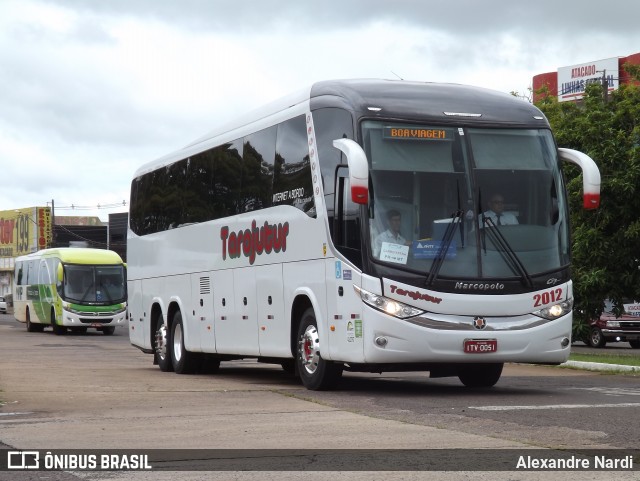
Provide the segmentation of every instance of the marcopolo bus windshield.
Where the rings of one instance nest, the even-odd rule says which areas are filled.
[[[371,251],[375,262],[423,274],[427,277],[493,279],[523,278],[560,269],[569,264],[568,219],[554,141],[549,130],[463,128],[447,126],[403,124],[366,120],[362,125],[364,144],[371,168],[372,197],[369,222]]]
[[[120,303],[126,300],[124,272],[123,266],[116,265],[112,266],[108,266],[102,265],[98,266],[88,265],[65,264],[64,298],[69,301],[81,304],[91,304],[104,305]]]

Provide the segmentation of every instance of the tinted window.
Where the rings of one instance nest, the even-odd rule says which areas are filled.
[[[139,235],[145,235],[186,225],[232,215],[241,211],[242,197],[239,171],[242,158],[240,151],[243,142],[239,140],[209,150],[143,175],[132,182],[130,224],[132,230]]]
[[[305,119],[301,116],[283,123],[168,165],[134,179],[131,186],[130,228],[138,235],[144,235],[269,207],[273,205],[291,205],[315,217],[315,212]]]
[[[242,190],[242,197],[240,201],[240,212],[246,212],[271,206],[272,196],[274,164],[276,140],[276,127],[272,127],[245,137],[244,144],[241,178]]]
[[[316,216],[313,193],[306,125],[304,116],[300,116],[282,123],[278,127],[273,186],[273,205],[291,205],[303,211],[312,217]]]
[[[324,108],[313,111],[313,118],[321,172],[326,206],[330,229],[333,234],[334,220],[334,207],[335,201],[334,192],[336,183],[335,179],[337,166],[342,162],[341,150],[336,149],[333,145],[333,140],[344,138],[353,139],[353,126],[351,113],[342,109],[336,108]]]
[[[165,196],[167,189],[167,177],[170,177],[171,166],[166,166],[135,179],[132,184],[131,219],[131,226],[134,232],[141,234],[148,234],[168,229],[171,222],[171,218],[175,213],[175,206],[170,206]],[[175,191],[169,187],[169,198],[173,199],[175,196]]]
[[[207,151],[196,155],[186,160],[185,164],[185,177],[184,188],[182,193],[183,211],[183,215],[182,224],[188,224],[201,222],[209,218],[213,215],[214,198],[214,166],[211,151]]]
[[[341,163],[341,151],[335,148],[332,143],[334,139],[346,138],[353,139],[353,127],[351,114],[347,111],[336,108],[326,108],[313,111],[313,117],[318,153],[323,181],[323,186],[325,197],[333,195],[335,182],[334,181],[336,167]],[[327,199],[327,206],[332,206],[334,202]]]
[[[239,168],[242,157],[242,140],[240,139],[214,148],[192,157],[189,172],[189,181],[188,190],[199,210],[191,217],[191,222],[201,222],[237,214],[239,210],[239,201],[241,186],[239,173]]]

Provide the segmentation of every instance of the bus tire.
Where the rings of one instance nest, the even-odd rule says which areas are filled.
[[[161,371],[166,372],[173,371],[173,368],[169,351],[169,337],[167,328],[165,323],[161,320],[158,322],[154,338],[154,350],[155,364],[157,363]]]
[[[170,345],[171,360],[174,371],[179,374],[193,374],[198,366],[198,359],[197,355],[186,350],[184,343],[184,330],[181,312],[177,311],[174,316],[171,328]]]
[[[315,314],[312,308],[308,308],[303,314],[298,328],[296,361],[299,375],[303,384],[307,389],[314,390],[324,390],[332,388],[340,378],[343,370],[343,365],[322,359],[320,352],[319,338]]]
[[[28,308],[26,310],[26,328],[28,332],[42,332],[44,328],[44,325],[37,323],[32,323],[30,319],[30,312]]]
[[[56,320],[55,312],[52,307],[51,312],[51,324],[53,332],[56,335],[63,335],[65,334],[67,330],[65,326],[59,325]]]
[[[100,329],[104,335],[113,335],[115,331],[115,326],[107,326]]]
[[[477,388],[488,388],[494,386],[498,381],[500,379],[504,364],[502,363],[487,363],[485,364],[465,364],[458,367],[458,376],[460,380],[466,387]]]

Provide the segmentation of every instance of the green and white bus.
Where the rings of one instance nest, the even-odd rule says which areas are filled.
[[[16,320],[26,323],[28,332],[40,332],[50,325],[56,335],[64,334],[68,329],[83,332],[90,328],[95,328],[107,335],[114,334],[116,326],[125,325],[127,312],[126,267],[121,257],[113,251],[101,249],[81,248],[55,248],[43,250],[17,258],[15,262],[14,305],[14,313]]]

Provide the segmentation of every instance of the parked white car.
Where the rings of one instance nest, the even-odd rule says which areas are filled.
[[[0,312],[5,313],[7,312],[7,304],[4,298],[5,297],[0,297]]]

